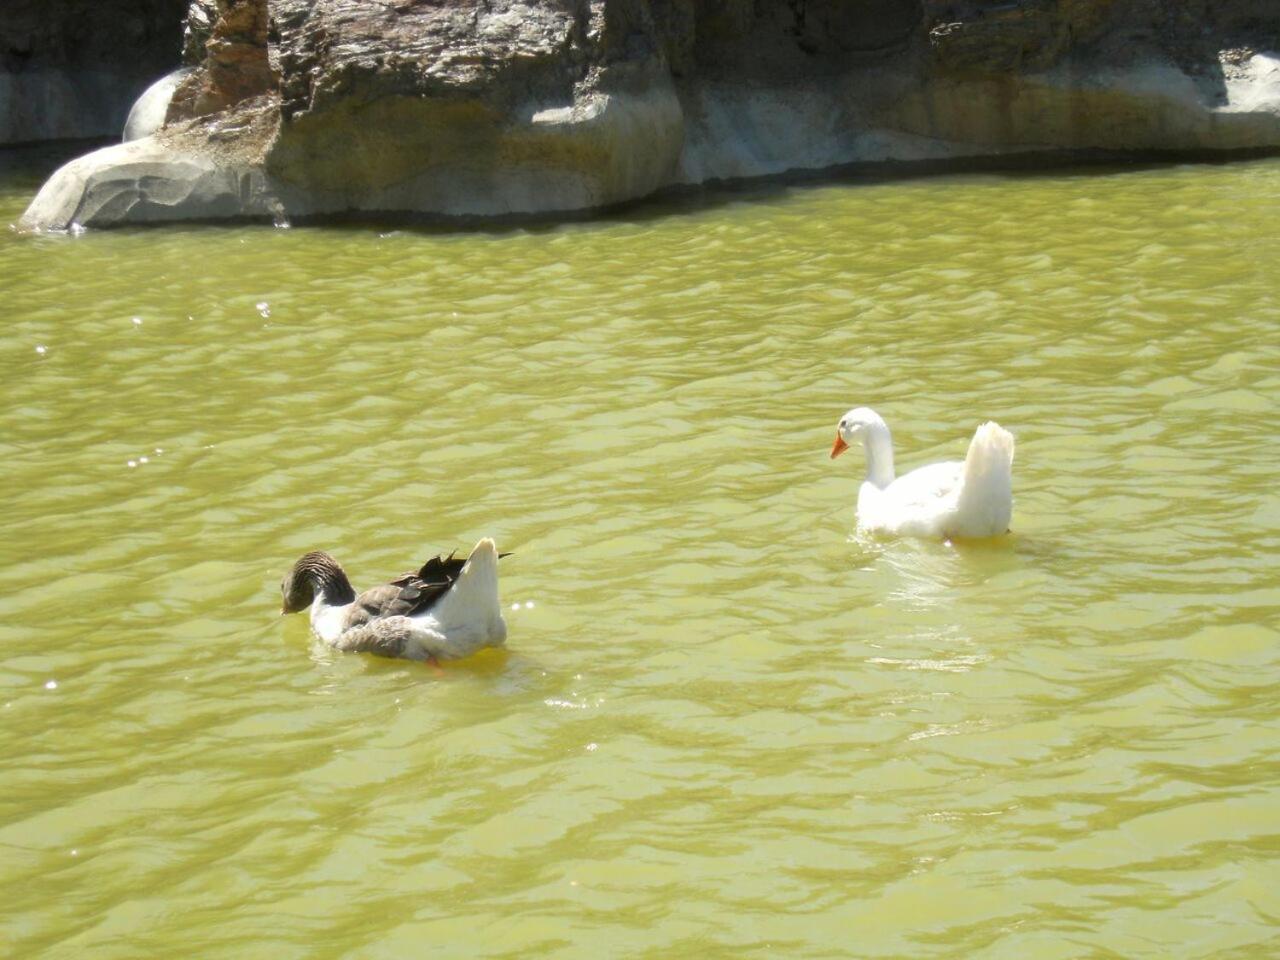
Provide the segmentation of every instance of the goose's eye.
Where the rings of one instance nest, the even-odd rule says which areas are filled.
[[[846,421],[842,420],[839,425],[840,429],[846,429],[847,425]]]

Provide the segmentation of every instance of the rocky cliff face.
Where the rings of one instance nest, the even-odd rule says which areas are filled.
[[[257,96],[273,94],[279,86],[280,75],[271,63],[268,6],[260,0],[198,0],[190,6],[185,26],[184,55],[197,70],[175,90],[169,116],[176,120],[219,113]]]
[[[664,185],[859,162],[934,159],[1048,150],[1192,151],[1280,147],[1280,58],[1280,4],[1267,0],[550,0],[194,0],[188,19],[187,55],[197,68],[173,96],[168,123],[157,135],[76,161],[41,193],[25,221],[34,228],[202,215],[301,216],[353,210],[490,215],[591,209],[644,195]]]
[[[681,146],[679,108],[646,4],[489,2],[375,6],[352,0],[320,0],[315,6],[294,2],[274,5],[281,75],[279,136],[268,153],[268,170],[291,190],[302,190],[327,209],[430,209],[450,213],[484,213],[603,205],[654,190],[668,178]]]
[[[1069,59],[1082,63],[1119,67],[1141,61],[1166,62],[1191,71],[1213,70],[1221,51],[1237,49],[1275,50],[1280,44],[1280,6],[1261,0],[1016,0],[924,0],[924,22],[936,66],[941,72],[986,75],[1045,70]]]
[[[118,135],[132,102],[152,80],[178,65],[181,26],[186,4],[181,0],[5,0],[0,6],[0,143],[112,135]]]

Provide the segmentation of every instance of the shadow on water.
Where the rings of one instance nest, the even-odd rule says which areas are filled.
[[[933,160],[861,162],[813,170],[792,170],[773,175],[668,186],[646,196],[591,210],[489,216],[451,215],[401,211],[355,211],[292,217],[287,226],[314,226],[358,232],[385,231],[432,235],[465,234],[499,236],[521,233],[541,234],[581,225],[642,224],[717,210],[736,204],[775,199],[799,191],[842,185],[867,187],[914,180],[989,175],[1011,180],[1072,177],[1103,177],[1128,172],[1140,172],[1191,164],[1216,165],[1280,155],[1280,151],[1268,147],[1226,151],[1167,151],[1059,150]],[[19,188],[29,187],[33,196],[43,182],[59,166],[94,149],[117,142],[113,140],[65,141],[0,147],[0,176]],[[195,219],[180,222],[182,228],[252,224],[267,225],[262,218],[230,218],[210,221]],[[174,222],[156,222],[112,229],[139,230],[176,227]]]
[[[1015,155],[912,161],[862,162],[814,170],[793,170],[773,175],[665,187],[651,194],[595,210],[513,215],[498,217],[449,216],[400,212],[355,212],[296,218],[292,223],[361,231],[387,226],[407,232],[435,235],[457,233],[503,235],[515,232],[548,233],[574,225],[640,224],[713,211],[736,204],[776,199],[798,191],[827,188],[837,185],[870,187],[906,181],[987,175],[1013,180],[1065,177],[1106,177],[1121,173],[1149,171],[1191,164],[1217,165],[1278,155],[1271,148],[1231,151],[1161,152],[1138,153],[1102,150],[1035,152]]]

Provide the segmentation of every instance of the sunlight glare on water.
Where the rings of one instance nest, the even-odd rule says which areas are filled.
[[[3,525],[0,696],[0,937],[8,955],[50,958],[581,957],[1261,957],[1279,952],[1280,769],[1277,765],[1280,314],[1280,161],[775,187],[641,207],[599,222],[466,232],[365,228],[180,227],[30,238],[0,234]],[[501,563],[510,648],[432,671],[425,665],[330,653],[312,643],[304,617],[279,618],[279,578],[301,552],[330,549],[361,587],[485,535],[514,554]],[[828,460],[836,419],[854,404],[873,405],[893,427],[899,469],[961,456],[976,424],[992,417],[1018,435],[1013,535],[991,543],[879,542],[852,534],[860,453]],[[0,222],[14,222],[46,167],[29,160],[0,167]]]

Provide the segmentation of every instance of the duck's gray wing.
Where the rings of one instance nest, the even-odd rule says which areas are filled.
[[[437,556],[429,560],[418,570],[409,572],[387,583],[370,589],[358,595],[347,614],[346,627],[352,628],[386,617],[407,617],[424,612],[436,603],[450,588],[467,560],[450,555],[444,558]]]
[[[408,616],[414,611],[421,592],[398,580],[374,587],[359,594],[351,605],[347,613],[345,627],[351,628],[366,624],[380,618],[402,616]]]
[[[421,645],[410,645],[409,641],[415,629],[412,621],[402,615],[379,618],[344,631],[332,645],[336,649],[347,652],[366,652],[385,657],[395,658],[404,657],[407,651],[419,650]]]

